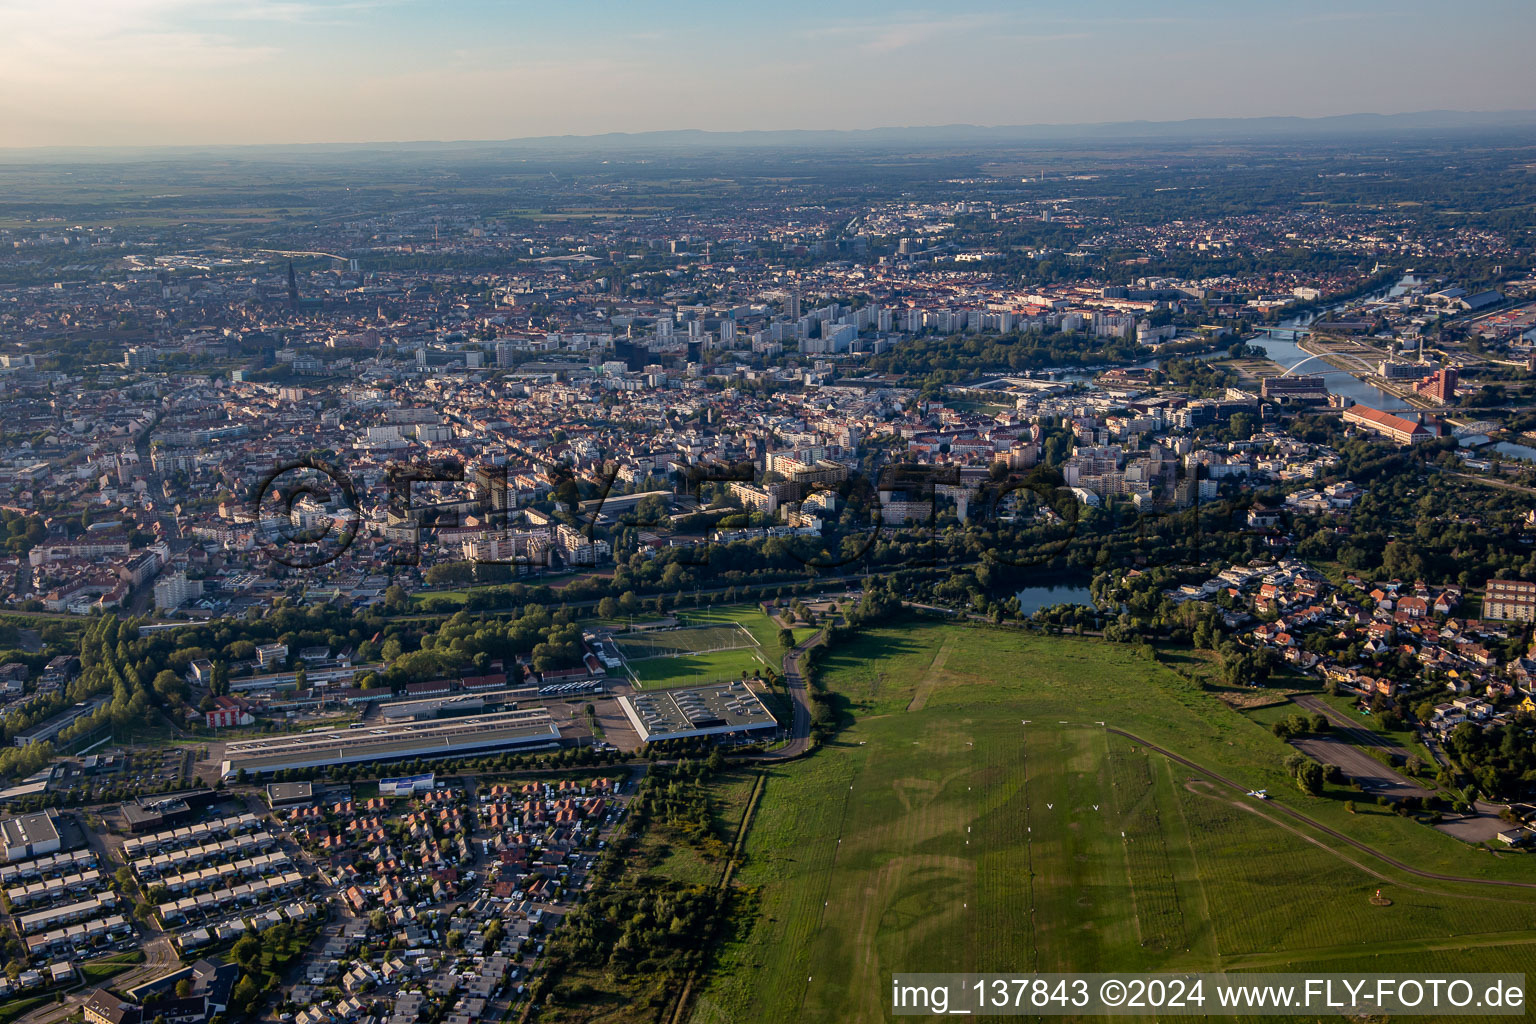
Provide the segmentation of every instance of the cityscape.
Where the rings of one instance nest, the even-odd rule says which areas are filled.
[[[1394,65],[1405,107],[1316,93],[1314,82],[1245,83],[1220,105],[1115,116],[1100,83],[1051,112],[1022,104],[1011,120],[949,78],[931,80],[950,114],[825,122],[804,82],[783,85],[784,124],[750,114],[772,85],[692,71],[702,105],[656,127],[634,107],[671,87],[597,61],[634,13],[594,31],[584,85],[613,93],[609,112],[578,94],[457,141],[375,142],[333,126],[349,103],[388,131],[377,101],[318,90],[282,131],[254,114],[201,130],[193,112],[246,85],[226,12],[185,14],[174,4],[87,33],[80,45],[189,46],[209,95],[105,132],[61,94],[54,123],[28,115],[0,151],[0,1024],[348,1024],[866,1022],[959,1014],[1468,1019],[1520,1014],[1536,916],[1536,121],[1496,71],[1448,112]],[[1016,12],[836,21],[813,40],[851,62],[823,84],[928,40],[944,60],[955,31],[1014,31]],[[1289,1002],[1328,980],[1463,979],[1472,1001]],[[299,55],[356,11],[255,6],[248,45]],[[16,11],[17,82],[38,74],[53,21]],[[379,13],[380,47],[439,32],[411,4]],[[1230,1003],[1213,979],[1282,978],[1298,987],[1272,1002]],[[443,138],[404,100],[393,138]],[[490,117],[467,70],[464,107],[443,121]],[[447,23],[468,33],[500,23],[448,5]],[[529,33],[582,30],[541,13]],[[1120,23],[1082,31],[1109,46]],[[743,120],[720,112],[743,89]]]

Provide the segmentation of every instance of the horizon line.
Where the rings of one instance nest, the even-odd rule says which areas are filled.
[[[22,155],[81,152],[96,154],[119,152],[164,152],[198,150],[337,148],[349,149],[448,146],[490,146],[539,143],[657,139],[665,137],[689,136],[711,138],[811,135],[865,136],[879,134],[967,131],[985,133],[1082,130],[1103,130],[1212,125],[1239,126],[1245,123],[1283,122],[1304,125],[1350,120],[1402,120],[1433,117],[1444,118],[1483,119],[1524,117],[1536,122],[1536,108],[1507,108],[1491,110],[1428,109],[1387,114],[1369,111],[1318,115],[1277,114],[1234,116],[1207,116],[1162,120],[1138,119],[1119,121],[1040,122],[1016,124],[979,124],[960,122],[914,125],[883,125],[847,128],[678,128],[541,135],[446,139],[381,139],[361,141],[200,142],[125,144],[53,144],[34,146],[0,146],[0,153]]]

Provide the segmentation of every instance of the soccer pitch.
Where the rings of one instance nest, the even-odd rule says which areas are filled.
[[[653,658],[710,653],[758,646],[757,642],[747,630],[735,622],[715,625],[689,626],[619,635],[614,639],[627,661],[635,661]]]
[[[1281,813],[1282,803],[1427,871],[1528,879],[1530,859],[1486,854],[1375,807],[1343,812],[1343,795],[1306,799],[1281,774],[1286,747],[1263,729],[1165,668],[1138,659],[1125,648],[1086,640],[1028,638],[998,630],[921,625],[873,632],[830,659],[826,683],[850,700],[857,721],[808,761],[770,768],[736,883],[753,893],[750,915],[721,954],[690,1019],[696,1024],[730,1021],[884,1021],[891,973],[941,971],[1522,970],[1536,941],[1536,891],[1429,880],[1404,872]],[[1275,800],[1261,803],[1112,730],[1116,725],[1248,785],[1270,788]],[[1379,887],[1393,905],[1369,903]]]
[[[636,686],[646,688],[698,685],[740,678],[743,671],[754,674],[768,664],[755,637],[739,623],[727,622],[621,635],[613,638],[625,662],[625,668]]]

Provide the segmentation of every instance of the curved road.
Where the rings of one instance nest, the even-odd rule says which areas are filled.
[[[787,651],[783,660],[783,679],[786,692],[792,702],[793,712],[789,742],[781,749],[747,758],[759,762],[774,762],[791,760],[804,754],[809,749],[809,731],[811,719],[806,684],[800,668],[802,657],[810,649],[824,642],[825,630],[820,630],[812,637]]]
[[[1417,877],[1447,882],[1536,889],[1536,882],[1494,879],[1474,878],[1436,873],[1415,868],[1353,838],[1321,823],[1281,803],[1271,801],[1269,805],[1316,830],[1353,847],[1397,869]],[[1249,787],[1225,777],[1188,759],[1121,729],[1106,726],[1106,731],[1126,738],[1240,792],[1246,793],[1250,791]]]
[[[78,983],[77,987],[67,992],[62,1003],[50,1002],[18,1018],[15,1024],[61,1024],[69,1016],[77,1011],[97,988],[109,986],[116,989],[132,988],[183,966],[168,938],[162,934],[149,939],[141,947],[146,955],[146,962],[96,984]]]

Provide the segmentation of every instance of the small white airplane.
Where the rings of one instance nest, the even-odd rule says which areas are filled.
[[[1267,790],[1260,789],[1262,790],[1252,790],[1247,793],[1248,796],[1257,798],[1263,800],[1269,799]]]

